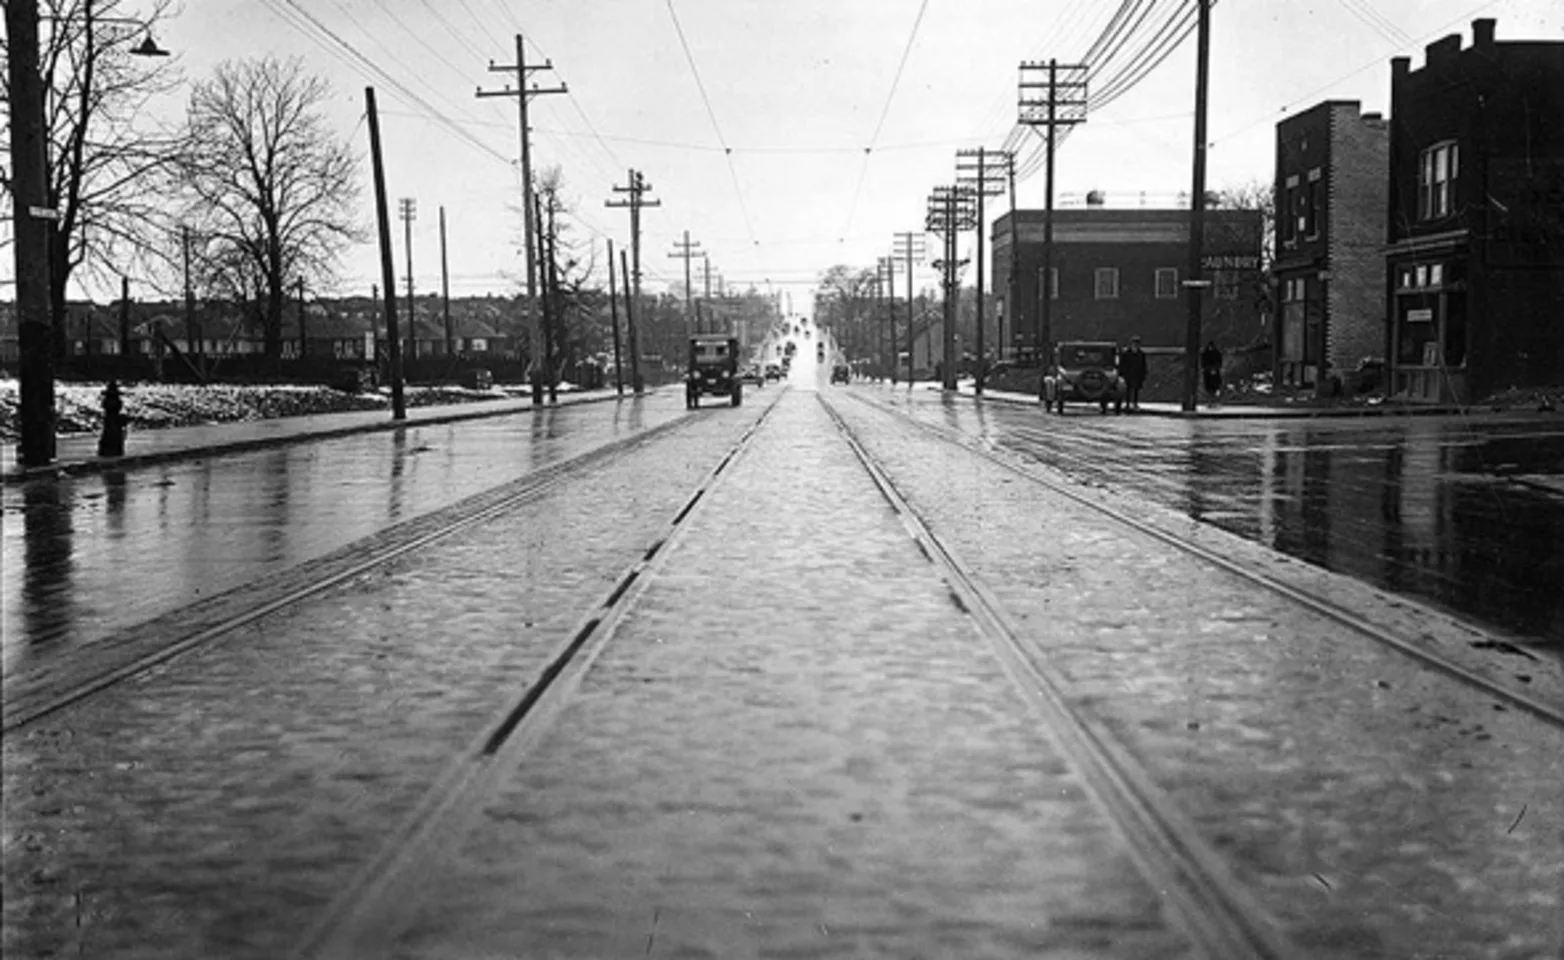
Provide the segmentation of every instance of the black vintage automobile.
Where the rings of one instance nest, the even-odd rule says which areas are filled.
[[[719,334],[704,334],[691,337],[689,365],[685,383],[687,409],[698,408],[702,394],[728,397],[733,407],[742,403],[742,383],[738,375],[738,340]]]

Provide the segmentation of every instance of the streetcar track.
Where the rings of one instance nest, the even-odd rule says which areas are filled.
[[[824,396],[818,399],[884,498],[893,505],[917,547],[940,569],[954,602],[965,612],[999,658],[1021,695],[1042,714],[1047,728],[1095,801],[1125,839],[1130,852],[1151,884],[1160,891],[1198,948],[1216,960],[1283,960],[1300,957],[1269,916],[1175,804],[1101,721],[1070,706],[1068,681],[1027,641],[1004,607],[941,538],[937,537]]]
[[[245,626],[318,595],[410,553],[541,498],[585,470],[622,455],[692,422],[686,415],[540,468],[515,482],[522,485],[499,500],[469,513],[462,513],[460,502],[433,512],[458,511],[459,516],[429,532],[376,549],[364,559],[208,625],[139,656],[75,682],[38,704],[27,705],[27,696],[8,691],[5,716],[0,731],[5,733],[27,726],[72,705],[221,640]],[[244,588],[240,587],[201,603],[217,602]],[[352,544],[318,561],[356,549]],[[131,633],[146,625],[137,625],[119,633]],[[485,497],[484,492],[468,498],[468,502]],[[96,642],[100,644],[113,643],[113,636]],[[20,707],[13,706],[15,700],[23,701]],[[285,576],[297,568],[278,574]]]
[[[1564,709],[1505,686],[1368,620],[1348,609],[1300,587],[1282,581],[1222,555],[1177,534],[1148,523],[1073,489],[1070,485],[1042,476],[1001,456],[956,429],[929,424],[905,412],[852,393],[854,400],[892,415],[921,430],[978,455],[1053,492],[1136,531],[1292,601],[1379,644],[1404,655],[1422,665],[1555,726],[1564,727]],[[1059,452],[1065,459],[1072,455]],[[1413,602],[1399,597],[1400,602]]]
[[[375,855],[357,873],[299,941],[292,955],[311,958],[387,957],[402,927],[413,920],[407,904],[417,902],[417,887],[428,878],[422,871],[460,843],[483,800],[544,736],[627,615],[677,549],[696,510],[730,464],[745,452],[780,400],[781,393],[731,445],[726,455],[697,485],[662,535],[623,573],[605,599],[585,614],[546,666],[492,728],[459,753]]]

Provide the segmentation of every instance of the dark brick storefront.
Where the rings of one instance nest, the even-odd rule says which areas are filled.
[[[1051,311],[1052,340],[1097,339],[1123,343],[1139,335],[1148,348],[1183,349],[1188,309],[1182,282],[1188,278],[1188,210],[1168,210],[1090,208],[1055,210],[1052,262],[1056,281]],[[1203,298],[1203,331],[1225,348],[1250,344],[1262,334],[1259,302],[1261,218],[1257,210],[1210,210],[1206,212],[1204,279],[1212,281]],[[993,290],[1000,307],[1006,356],[1032,356],[1037,348],[1041,316],[1040,273],[1043,256],[1044,211],[1023,210],[1015,212],[1018,258],[1015,291],[1010,290],[1011,213],[1001,217],[993,224]]]
[[[1424,68],[1411,71],[1409,57],[1393,58],[1387,273],[1390,320],[1387,345],[1391,391],[1415,400],[1470,402],[1500,388],[1558,383],[1564,376],[1564,42],[1496,42],[1493,19],[1473,21],[1474,43],[1463,51],[1459,34],[1428,44]]]

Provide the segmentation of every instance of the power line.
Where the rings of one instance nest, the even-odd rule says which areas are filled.
[[[844,237],[850,230],[861,195],[872,153],[876,146],[894,100],[895,95],[920,29],[928,4],[928,0],[922,0],[905,44],[885,100],[868,144],[863,151],[863,158],[846,217],[840,232]]]
[[[718,141],[722,146],[740,210],[752,240],[758,244],[754,236],[754,230],[732,158],[732,152],[722,132],[672,0],[665,0],[665,5],[672,21],[682,49],[689,65],[701,98]]]

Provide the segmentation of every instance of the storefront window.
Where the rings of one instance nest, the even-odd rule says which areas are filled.
[[[1465,308],[1465,295],[1460,293],[1450,293],[1446,298],[1443,363],[1453,367],[1463,366],[1465,361],[1466,339]]]

